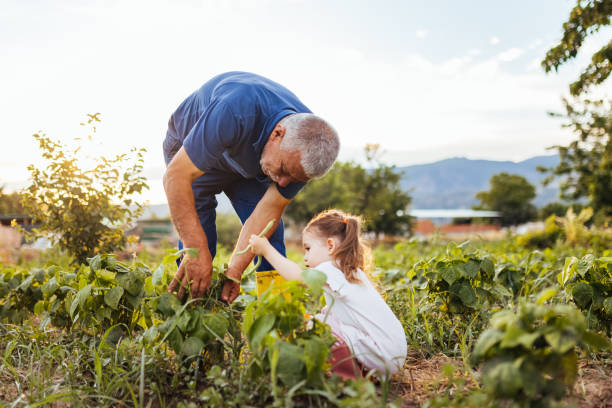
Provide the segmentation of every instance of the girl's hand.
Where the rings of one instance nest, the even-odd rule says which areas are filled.
[[[255,255],[262,256],[264,255],[264,253],[268,246],[272,246],[271,245],[267,239],[258,236],[253,234],[250,238],[249,241],[250,247],[251,245],[251,250]]]

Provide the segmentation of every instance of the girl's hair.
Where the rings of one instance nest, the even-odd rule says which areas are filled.
[[[357,269],[362,269],[365,273],[369,272],[371,265],[371,256],[369,247],[365,244],[361,238],[361,227],[362,221],[360,217],[348,214],[338,210],[332,209],[321,212],[309,221],[304,231],[312,230],[324,237],[331,237],[338,238],[340,242],[339,246],[335,250],[332,255],[340,270],[342,270],[347,280],[352,283],[358,283],[362,281],[357,277]]]

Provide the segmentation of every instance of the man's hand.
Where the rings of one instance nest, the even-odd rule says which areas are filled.
[[[221,299],[227,303],[231,303],[237,298],[240,293],[240,282],[242,274],[241,270],[234,268],[230,268],[226,271],[226,275],[236,280],[226,279],[222,290]]]
[[[202,297],[206,289],[209,287],[212,273],[212,261],[209,254],[208,258],[201,251],[199,258],[192,258],[185,256],[180,265],[176,275],[169,286],[168,291],[173,292],[180,285],[177,295],[179,299],[183,299],[188,289],[193,299]]]

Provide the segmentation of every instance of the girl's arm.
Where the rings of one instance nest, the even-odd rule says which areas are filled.
[[[303,281],[302,276],[302,269],[294,262],[281,255],[270,243],[267,238],[262,238],[256,235],[252,235],[249,241],[251,246],[251,250],[255,255],[264,256],[282,277],[289,281],[292,280]]]

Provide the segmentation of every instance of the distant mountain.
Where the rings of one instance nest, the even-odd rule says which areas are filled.
[[[520,162],[504,161],[476,160],[464,158],[451,158],[428,164],[400,167],[396,168],[404,173],[401,182],[402,187],[409,191],[413,199],[412,208],[426,209],[441,208],[469,208],[479,202],[475,197],[477,192],[490,189],[489,180],[492,175],[501,172],[521,175],[536,187],[537,195],[533,202],[538,207],[552,201],[558,200],[558,183],[554,183],[546,187],[542,186],[541,181],[546,176],[536,170],[538,166],[550,167],[556,165],[559,161],[558,155],[534,157]]]
[[[404,174],[401,181],[402,188],[409,190],[412,197],[412,208],[425,209],[452,209],[469,208],[479,202],[475,197],[477,192],[489,189],[489,180],[495,173],[504,172],[523,176],[536,187],[537,195],[533,202],[536,206],[540,207],[546,203],[558,200],[558,183],[554,183],[546,187],[541,186],[541,181],[545,176],[537,171],[537,166],[551,167],[556,165],[559,161],[558,155],[534,157],[520,162],[504,161],[476,160],[464,158],[451,158],[428,164],[398,167]],[[169,217],[169,210],[167,204],[158,204],[149,207],[142,218],[162,218]],[[226,195],[222,194],[216,197],[218,201],[217,212],[226,212],[234,211]]]

